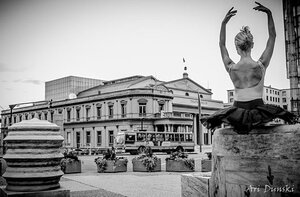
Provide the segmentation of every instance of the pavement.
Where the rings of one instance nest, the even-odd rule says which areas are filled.
[[[70,190],[71,197],[86,197],[84,196],[93,197],[121,197],[125,196],[132,197],[181,197],[181,174],[194,174],[192,173],[166,172],[165,169],[165,162],[162,162],[162,172],[133,172],[131,171],[119,173],[96,173],[96,171],[87,170],[77,174],[65,174],[61,179],[60,183],[62,188]],[[199,146],[194,153],[190,155],[194,154],[196,166],[195,167],[195,172],[199,172],[200,168],[199,163],[201,163],[201,159],[207,157],[205,152],[211,152],[211,146],[203,146],[201,154],[199,151]],[[132,165],[130,161],[127,165]]]

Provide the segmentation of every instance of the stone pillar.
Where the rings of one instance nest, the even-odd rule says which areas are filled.
[[[300,196],[300,124],[296,125],[285,125],[269,127],[262,129],[252,130],[248,135],[240,135],[228,128],[216,130],[213,135],[212,164],[212,172],[210,193],[212,197],[221,197],[228,196],[233,197],[248,196],[252,197],[269,196]]]
[[[13,125],[8,128],[9,131],[7,136],[4,140],[7,144],[7,151],[4,157],[7,163],[7,169],[3,176],[6,180],[7,183],[6,190],[11,191],[29,192],[55,189],[60,187],[59,181],[63,173],[60,167],[60,160],[64,157],[60,151],[64,139],[60,134],[58,126],[47,121],[34,118],[30,120],[20,122]]]

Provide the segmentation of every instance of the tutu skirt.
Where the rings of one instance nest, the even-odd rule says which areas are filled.
[[[211,115],[207,117],[201,118],[201,122],[206,128],[211,129],[215,129],[216,127],[220,127],[222,123],[227,123],[234,127],[237,132],[241,134],[247,134],[251,129],[260,127],[276,118],[280,118],[288,123],[294,123],[295,115],[287,111],[280,107],[273,105],[268,104],[264,104],[263,99],[255,99],[255,100],[243,102],[241,101],[235,101],[233,106],[228,107],[218,111]]]

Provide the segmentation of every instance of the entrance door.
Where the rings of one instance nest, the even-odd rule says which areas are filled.
[[[79,148],[80,148],[80,132],[76,132],[76,145],[77,143],[76,147]]]

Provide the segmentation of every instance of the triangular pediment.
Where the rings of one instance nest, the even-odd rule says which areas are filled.
[[[197,92],[201,93],[212,94],[211,91],[205,88],[189,78],[184,78],[180,79],[168,82],[163,83],[166,87],[170,89],[174,89],[186,91]]]
[[[157,79],[152,76],[147,76],[149,77],[146,77],[137,81],[136,83],[130,85],[128,88],[132,89],[137,88],[148,88],[155,89],[163,91],[169,91],[167,87],[162,84],[161,83],[161,82],[157,80]]]

